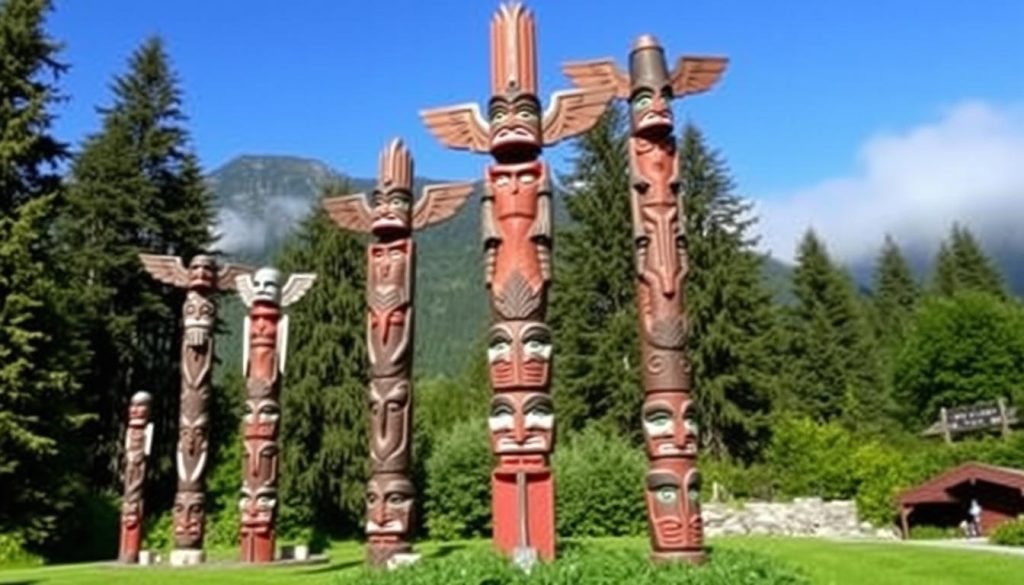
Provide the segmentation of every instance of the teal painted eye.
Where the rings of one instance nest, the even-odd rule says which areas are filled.
[[[651,106],[653,99],[648,95],[642,95],[635,100],[633,104],[634,110],[642,110],[647,108]]]
[[[677,488],[669,486],[664,486],[657,489],[655,493],[655,496],[658,501],[664,504],[674,504],[677,500],[678,496],[678,492]]]
[[[492,122],[497,123],[501,123],[505,121],[508,117],[505,112],[496,112],[492,117]]]

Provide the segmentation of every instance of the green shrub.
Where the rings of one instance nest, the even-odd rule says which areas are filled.
[[[490,528],[491,507],[490,488],[490,474],[493,463],[485,421],[481,419],[471,419],[460,423],[439,437],[426,464],[427,484],[425,492],[425,503],[426,525],[432,539],[445,540],[488,535]]]
[[[42,564],[42,559],[39,557],[26,551],[26,543],[23,535],[17,532],[11,532],[9,533],[0,533],[0,567],[9,568],[24,566],[33,566]]]
[[[900,491],[912,486],[915,482],[916,477],[906,454],[886,445],[872,441],[857,449],[852,456],[852,473],[857,483],[856,496],[859,517],[876,525],[890,524],[894,522],[896,512],[895,499]]]
[[[766,454],[767,462],[773,473],[781,495],[788,497],[800,497],[815,496],[827,499],[844,499],[853,497],[856,492],[855,476],[852,469],[855,442],[851,434],[837,423],[818,424],[808,419],[782,419],[775,428],[771,443]]]
[[[647,465],[643,450],[614,435],[603,433],[593,427],[589,427],[558,447],[553,458],[556,491],[557,533],[564,537],[585,537],[635,535],[643,534],[646,529],[646,517],[643,487],[643,480]]]
[[[990,537],[990,541],[998,545],[1024,547],[1024,516],[1015,520],[1009,521],[999,525]]]
[[[168,553],[171,551],[173,545],[172,522],[172,513],[168,510],[158,514],[147,512],[144,522],[143,545],[143,549],[150,550],[157,552]]]
[[[954,538],[962,536],[957,528],[951,527],[943,527],[928,525],[910,526],[910,539],[915,540],[936,540]]]
[[[338,584],[383,585],[630,585],[642,583],[648,585],[802,585],[811,583],[805,576],[789,567],[766,557],[742,551],[714,551],[708,564],[696,568],[683,565],[652,565],[645,550],[625,550],[589,546],[580,548],[568,548],[563,556],[553,563],[538,565],[527,575],[493,552],[479,550],[459,552],[439,559],[426,559],[415,565],[392,571],[378,571],[364,570],[339,580]]]

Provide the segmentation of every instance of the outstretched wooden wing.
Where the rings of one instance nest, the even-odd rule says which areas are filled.
[[[364,193],[323,199],[322,203],[329,216],[338,226],[348,230],[363,233],[369,233],[371,226],[371,212]]]
[[[684,56],[679,59],[675,68],[671,75],[671,84],[675,98],[687,95],[700,93],[708,90],[721,78],[728,64],[728,59],[723,57],[706,57]]]
[[[605,111],[609,101],[615,94],[616,89],[608,84],[589,88],[558,91],[552,94],[551,101],[544,115],[543,122],[543,140],[545,145],[552,145],[565,138],[579,134],[589,130]]]
[[[281,307],[287,307],[301,299],[308,291],[318,276],[314,273],[295,273],[290,275],[282,290]]]
[[[485,153],[490,151],[489,124],[482,116],[478,105],[475,102],[448,107],[420,111],[420,116],[433,135],[443,144],[451,148]]]
[[[422,196],[416,203],[413,214],[412,226],[415,231],[443,221],[453,216],[464,204],[473,190],[473,184],[468,182],[448,183],[429,186],[424,188]]]
[[[255,294],[255,290],[252,273],[244,273],[236,276],[234,287],[243,303],[247,307],[251,307]],[[246,336],[246,344],[248,338]]]
[[[177,256],[146,254],[139,254],[139,257],[146,271],[155,279],[161,282],[177,287],[187,287],[189,280],[188,272],[181,258]]]
[[[254,272],[254,268],[246,265],[226,263],[219,266],[217,277],[218,290],[225,291],[235,290],[237,277],[244,274],[250,274]]]
[[[581,61],[564,63],[562,67],[563,72],[577,88],[590,88],[606,86],[614,89],[614,96],[623,99],[628,99],[630,91],[630,80],[627,74],[618,68],[612,59]]]

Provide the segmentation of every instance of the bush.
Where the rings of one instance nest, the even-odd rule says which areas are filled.
[[[999,545],[1024,547],[1024,516],[1020,518],[1000,524],[995,530],[990,537],[991,542]]]
[[[26,543],[23,535],[17,532],[12,532],[8,533],[0,533],[0,567],[9,568],[21,566],[33,566],[42,564],[41,558],[26,551]]]
[[[962,536],[958,529],[953,527],[943,527],[928,525],[910,526],[910,539],[915,540],[937,540],[955,538]]]
[[[647,465],[643,450],[614,435],[604,434],[591,426],[573,436],[567,445],[563,444],[556,451],[552,461],[555,474],[557,533],[563,537],[595,537],[645,534],[646,529],[646,515],[644,499],[643,480]]]
[[[708,564],[696,568],[683,565],[654,565],[649,562],[646,551],[609,549],[598,546],[567,549],[564,555],[553,563],[538,565],[527,575],[493,552],[476,550],[456,553],[442,558],[425,560],[415,565],[388,572],[364,570],[341,580],[341,584],[380,585],[555,585],[572,584],[631,585],[639,583],[654,585],[802,585],[811,583],[803,574],[772,559],[751,553],[738,551],[714,551]]]
[[[817,496],[826,499],[845,499],[853,497],[856,492],[856,483],[852,468],[855,443],[851,434],[837,423],[818,424],[808,419],[782,419],[775,428],[773,437],[766,455],[768,465],[772,470],[781,495],[789,497]]]
[[[425,491],[425,502],[426,524],[432,539],[446,540],[489,535],[491,517],[490,474],[493,463],[485,421],[481,419],[472,419],[460,423],[439,437],[426,464],[427,484]]]

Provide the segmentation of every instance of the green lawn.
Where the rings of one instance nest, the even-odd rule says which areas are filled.
[[[1024,557],[983,552],[951,550],[894,544],[842,543],[808,539],[776,538],[727,538],[712,540],[712,547],[758,551],[801,567],[819,585],[944,585],[949,584],[996,585],[1021,585],[1024,581]],[[339,572],[351,571],[362,564],[362,550],[356,543],[337,543],[330,551],[330,562],[322,565],[263,568],[241,568],[210,564],[201,568],[184,569],[123,567],[107,564],[70,565],[0,571],[0,584],[11,585],[158,585],[162,583],[192,585],[275,584],[331,584]],[[424,543],[417,548],[427,558],[445,555],[459,549],[488,546],[485,541],[450,543]],[[591,542],[589,546],[642,548],[647,545],[643,539],[599,539]]]

